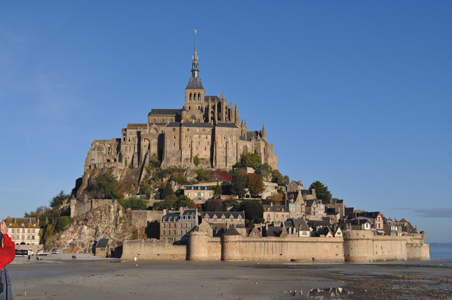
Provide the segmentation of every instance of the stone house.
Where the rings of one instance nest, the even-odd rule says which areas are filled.
[[[280,222],[284,221],[290,217],[290,214],[285,205],[275,205],[271,204],[269,205],[263,205],[264,210],[263,215],[265,222],[271,223],[276,222]]]
[[[7,233],[10,237],[13,242],[17,245],[23,244],[28,245],[39,245],[40,241],[40,236],[41,230],[39,226],[39,219],[33,218],[12,218],[8,216],[5,220],[7,227]]]
[[[248,230],[247,228],[248,233],[247,231],[247,236],[251,237],[255,237],[258,238],[262,237],[262,227],[256,226],[253,228]]]
[[[184,186],[184,195],[191,199],[196,203],[194,204],[201,204],[205,203],[205,201],[214,197],[214,193],[215,193],[214,189],[210,186],[194,185],[186,185],[188,186]]]
[[[94,255],[97,257],[106,257],[108,254],[108,247],[109,239],[100,239],[96,244],[94,247]]]
[[[310,237],[311,235],[311,230],[309,226],[307,224],[306,220],[302,218],[303,219],[288,219],[283,223],[286,230],[287,236],[302,237]]]
[[[243,227],[237,225],[245,225],[245,212],[236,212],[226,211],[228,212],[220,211],[204,211],[202,214],[203,223],[205,221],[213,226],[221,227],[225,227],[227,229],[232,226],[239,227]]]
[[[314,199],[312,200],[307,200],[305,201],[306,209],[306,218],[310,220],[321,220],[326,216],[325,211],[325,206],[322,202],[322,200]]]
[[[382,214],[379,212],[354,212],[356,213],[352,214],[355,218],[367,218],[372,225],[373,229],[371,230],[377,235],[384,235],[384,230],[383,226],[384,222],[384,218]]]
[[[373,226],[372,225],[372,220],[364,217],[359,217],[355,218],[346,220],[347,226],[348,224],[349,229],[354,230],[371,230]]]
[[[327,204],[328,208],[330,208],[334,209],[335,212],[339,214],[338,218],[344,218],[345,214],[345,208],[344,201],[343,199],[333,198],[332,197],[331,203]]]
[[[287,192],[289,193],[292,192],[296,193],[300,190],[306,190],[304,186],[301,181],[302,180],[297,180],[299,181],[292,181],[288,184],[287,188]]]
[[[185,241],[188,237],[188,233],[198,226],[197,209],[187,209],[182,207],[177,211],[173,212],[169,211],[163,216],[160,225],[160,240],[168,241],[172,242],[179,241]]]

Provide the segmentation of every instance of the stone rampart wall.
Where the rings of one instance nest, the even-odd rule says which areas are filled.
[[[374,236],[371,232],[359,230],[361,231],[345,231],[343,238],[312,237],[308,238],[290,237],[285,238],[275,237],[244,237],[240,235],[226,236],[219,238],[210,237],[206,232],[190,232],[188,246],[181,246],[157,240],[141,241],[125,241],[123,257],[128,258],[138,257],[142,259],[163,260],[167,259],[205,261],[213,260],[234,261],[286,261],[309,262],[371,262],[379,260],[426,260],[430,258],[428,244],[423,244],[423,236],[416,237]]]
[[[378,260],[407,260],[407,250],[406,245],[407,243],[406,238],[402,237],[390,236],[374,236],[373,239],[373,254],[372,252],[373,257],[371,258],[373,261]]]
[[[156,221],[160,222],[162,217],[163,217],[163,211],[140,210],[139,210],[128,210],[127,212],[127,216],[130,222],[136,227],[145,227],[151,222]]]
[[[223,243],[222,260],[241,260],[250,261],[257,260],[280,261],[288,261],[292,260],[304,262],[344,262],[343,238],[326,238],[322,237],[316,238],[285,238],[269,237],[257,238],[251,237],[243,238],[240,236],[224,236],[222,241]]]
[[[70,202],[70,215],[71,217],[75,217],[81,215],[82,215],[98,207],[110,205],[112,204],[112,200],[110,199],[96,199],[84,200],[72,199]]]
[[[187,260],[187,247],[184,245],[174,245],[170,242],[162,241],[153,239],[151,240],[128,240],[124,241],[122,258],[128,259],[132,259],[136,256],[138,259],[155,260]]]
[[[428,244],[424,244],[425,235],[421,234],[417,234],[410,236],[374,236],[372,232],[360,230],[349,230],[344,232],[344,251],[345,261],[354,262],[372,262],[376,260],[405,260],[409,259],[424,260],[428,260],[430,257]]]

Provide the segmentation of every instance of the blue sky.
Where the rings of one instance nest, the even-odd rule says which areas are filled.
[[[344,199],[347,206],[370,211],[379,210],[387,217],[407,219],[427,232],[427,242],[452,242],[449,227],[452,216],[451,173],[452,85],[452,3],[448,1],[285,1],[170,1],[25,1],[19,2],[3,1],[0,5],[0,125],[3,130],[1,147],[2,169],[0,173],[0,218],[20,215],[47,203],[62,189],[69,193],[77,178],[81,176],[87,152],[93,140],[117,138],[127,123],[144,123],[151,108],[181,108],[184,101],[184,89],[190,76],[194,37],[193,29],[197,29],[200,75],[207,95],[220,95],[223,90],[228,101],[237,102],[241,118],[246,118],[249,129],[260,129],[265,121],[269,142],[274,144],[279,171],[308,185],[318,179],[328,186],[334,197]]]

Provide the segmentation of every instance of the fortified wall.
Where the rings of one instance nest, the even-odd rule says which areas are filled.
[[[109,199],[91,199],[77,200],[76,198],[72,198],[70,201],[70,215],[71,217],[75,217],[81,215],[82,215],[98,207],[111,205],[113,200]]]
[[[189,234],[189,240],[187,246],[174,245],[166,242],[153,240],[133,241],[125,241],[124,246],[123,258],[130,259],[134,257],[159,260],[169,259],[203,261],[215,260],[213,261],[286,261],[309,262],[371,262],[381,260],[430,260],[429,245],[424,243],[424,234],[400,237],[394,236],[374,236],[371,232],[360,230],[345,231],[343,238],[338,237],[334,238],[318,237],[303,238],[295,237],[244,237],[240,235],[224,235],[220,238],[210,236],[209,232],[199,231],[194,231]]]

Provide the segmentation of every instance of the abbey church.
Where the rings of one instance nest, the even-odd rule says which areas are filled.
[[[105,168],[112,168],[123,169],[128,167],[139,168],[148,165],[151,159],[156,158],[162,161],[162,167],[178,166],[185,167],[195,167],[194,160],[198,161],[205,168],[231,169],[240,159],[241,153],[256,153],[261,157],[262,163],[268,163],[273,169],[277,169],[277,157],[267,139],[265,124],[260,131],[248,131],[246,121],[240,121],[237,103],[234,108],[232,102],[228,105],[223,93],[221,97],[206,95],[199,74],[197,47],[195,34],[194,54],[192,60],[191,76],[185,90],[184,106],[180,109],[152,109],[148,116],[146,123],[134,124],[129,124],[121,132],[121,137],[109,140],[95,140],[92,144],[85,162],[85,177],[96,169]]]

